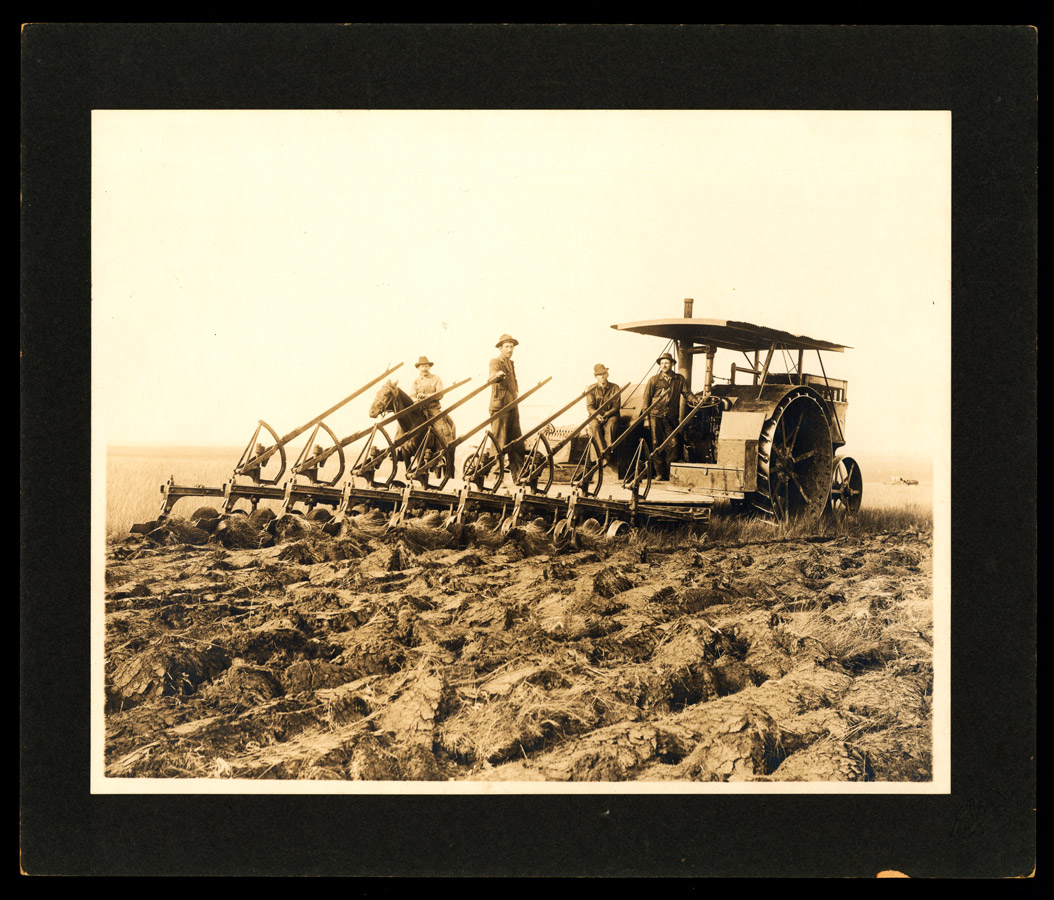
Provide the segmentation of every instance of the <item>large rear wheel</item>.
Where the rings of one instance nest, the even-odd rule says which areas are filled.
[[[760,512],[777,520],[818,517],[826,507],[830,493],[833,452],[830,423],[822,401],[809,391],[799,389],[785,395],[763,427],[758,448],[757,493],[752,496],[753,506]]]

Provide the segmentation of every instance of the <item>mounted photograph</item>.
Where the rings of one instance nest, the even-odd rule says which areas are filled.
[[[721,110],[94,110],[92,114],[92,793],[946,793],[950,792],[951,488],[951,115],[949,111]]]

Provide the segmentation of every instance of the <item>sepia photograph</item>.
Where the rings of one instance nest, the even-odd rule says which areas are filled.
[[[23,875],[459,877],[1029,877],[1035,866],[1036,466],[1036,41],[1027,26],[51,23],[22,26],[21,371],[20,864]]]
[[[331,790],[421,789],[576,790],[644,783],[659,791],[767,788],[949,790],[947,679],[950,392],[950,115],[945,112],[737,111],[140,111],[96,110],[92,117],[93,499],[104,570],[95,600],[101,790],[194,790],[203,780],[256,790],[292,780]],[[932,374],[925,393],[915,391],[921,359]]]

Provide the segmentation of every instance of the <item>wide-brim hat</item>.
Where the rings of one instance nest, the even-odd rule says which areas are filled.
[[[424,365],[430,366],[435,365],[425,356],[421,356],[415,365],[415,367],[420,367]]]
[[[676,361],[672,355],[668,352],[663,354],[656,359],[656,363],[658,363],[665,359],[670,361],[671,363],[675,363]]]
[[[500,348],[503,343],[511,342],[515,346],[517,346],[519,342],[509,334],[503,334],[499,340],[495,345],[496,348]]]
[[[594,377],[602,374],[608,374],[609,370],[604,365],[599,363],[594,366]]]

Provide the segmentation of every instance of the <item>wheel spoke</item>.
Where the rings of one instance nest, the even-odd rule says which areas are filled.
[[[788,452],[792,453],[802,423],[805,417],[803,409],[799,415],[790,438],[786,443],[788,448]]]
[[[805,499],[806,503],[811,503],[811,500],[798,478],[796,473],[792,469],[791,475],[791,479],[793,479],[794,483],[802,497]]]

